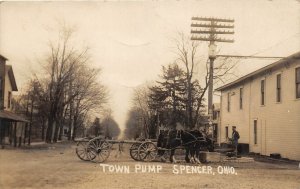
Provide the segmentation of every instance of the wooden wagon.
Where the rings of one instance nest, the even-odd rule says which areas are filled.
[[[110,155],[113,145],[117,144],[120,152],[122,150],[123,144],[131,144],[129,152],[132,159],[136,161],[151,161],[155,159],[157,155],[158,149],[155,143],[155,140],[136,141],[128,140],[108,140],[101,137],[96,137],[91,139],[87,138],[76,139],[77,144],[76,149],[76,153],[79,158],[84,161],[91,161],[97,163],[101,163],[108,159]]]

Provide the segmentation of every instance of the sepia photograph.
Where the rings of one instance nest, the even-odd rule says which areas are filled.
[[[146,0],[20,1],[0,0],[0,189],[237,189],[300,189],[300,0]]]

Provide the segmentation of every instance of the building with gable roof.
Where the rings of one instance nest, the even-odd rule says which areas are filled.
[[[248,144],[250,152],[258,153],[263,155],[280,154],[282,157],[296,160],[300,160],[300,69],[300,52],[298,52],[255,71],[217,89],[216,90],[221,92],[220,121],[220,126],[218,129],[218,142],[222,143],[231,137],[232,127],[235,126],[240,134],[240,143]]]
[[[19,146],[23,143],[25,143],[25,135],[28,121],[21,116],[16,114],[12,110],[12,93],[18,91],[17,86],[12,67],[11,65],[7,65],[6,62],[8,59],[1,55],[0,56],[0,145],[11,144],[9,145]]]

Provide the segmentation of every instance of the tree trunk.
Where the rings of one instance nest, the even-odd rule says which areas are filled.
[[[31,122],[29,126],[28,137],[28,145],[32,144],[31,143],[31,136],[32,132],[31,134],[32,128],[32,124]]]
[[[76,136],[76,133],[78,125],[78,117],[76,116],[74,116],[73,129],[72,141],[73,140],[74,140]]]
[[[58,140],[62,140],[63,128],[63,124],[60,124],[59,133]]]
[[[73,141],[76,137],[76,134],[77,128],[76,124],[74,124],[73,132],[72,139]]]
[[[31,105],[30,120],[29,130],[29,134],[28,145],[32,144],[31,143],[31,136],[32,132],[31,134],[32,129],[33,115],[33,107],[34,101],[32,96]]]
[[[28,123],[25,123],[25,127],[24,134],[23,143],[25,146],[27,135],[27,133]]]
[[[51,143],[52,137],[53,124],[54,122],[52,115],[50,113],[48,120],[48,125],[46,133],[46,141],[47,143]]]
[[[56,125],[54,135],[54,142],[58,142],[57,141],[59,137],[59,133],[61,132],[62,128],[63,112],[63,107],[60,107],[59,112],[56,119]]]
[[[73,141],[76,137],[76,132],[77,128],[75,126],[74,128],[72,138]]]
[[[44,142],[45,136],[45,121],[43,117],[42,122],[42,139]]]
[[[59,129],[60,127],[60,120],[58,120],[54,123],[56,123],[55,126],[54,134],[53,141],[55,144],[57,142]]]
[[[172,121],[171,119],[171,124],[174,130],[175,128],[176,130],[176,102],[175,95],[175,91],[176,90],[172,91],[173,101],[173,105],[172,103],[173,108],[171,117]]]
[[[74,117],[73,113],[74,115],[73,110],[73,104],[71,101],[70,108],[70,112],[69,127],[68,140],[71,140],[72,138],[74,126]]]
[[[70,114],[69,123],[69,127],[68,140],[71,140],[72,139],[74,124],[74,117],[73,106],[73,102],[71,102],[70,107]]]
[[[73,132],[73,121],[72,117],[69,121],[69,129],[68,136],[68,140],[71,140]]]
[[[191,88],[189,88],[188,100],[189,106],[188,104],[189,108],[188,107],[189,112],[187,113],[189,113],[188,118],[189,116],[189,127],[192,128],[193,128],[194,124],[193,126],[193,120],[192,113],[193,115],[192,101]]]

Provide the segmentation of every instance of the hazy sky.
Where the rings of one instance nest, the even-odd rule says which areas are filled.
[[[102,68],[102,81],[108,86],[111,96],[111,105],[114,117],[121,127],[124,128],[133,88],[147,81],[156,80],[161,71],[161,66],[173,62],[175,55],[170,51],[173,45],[170,39],[176,36],[176,32],[181,31],[189,35],[192,16],[199,16],[229,18],[235,19],[235,43],[217,44],[221,54],[276,56],[286,56],[300,51],[300,1],[270,0],[253,0],[249,1],[237,0],[212,0],[194,1],[155,1],[87,2],[0,2],[0,54],[8,58],[9,62],[13,67],[18,87],[22,87],[33,71],[38,71],[38,59],[41,59],[47,50],[47,43],[56,33],[56,27],[60,21],[77,27],[76,40],[81,44],[88,45],[91,49],[92,65]],[[236,73],[240,76],[274,61],[261,61],[252,59],[239,62]],[[207,56],[207,42],[200,45],[202,49],[200,56]],[[200,72],[197,77],[201,78]]]

